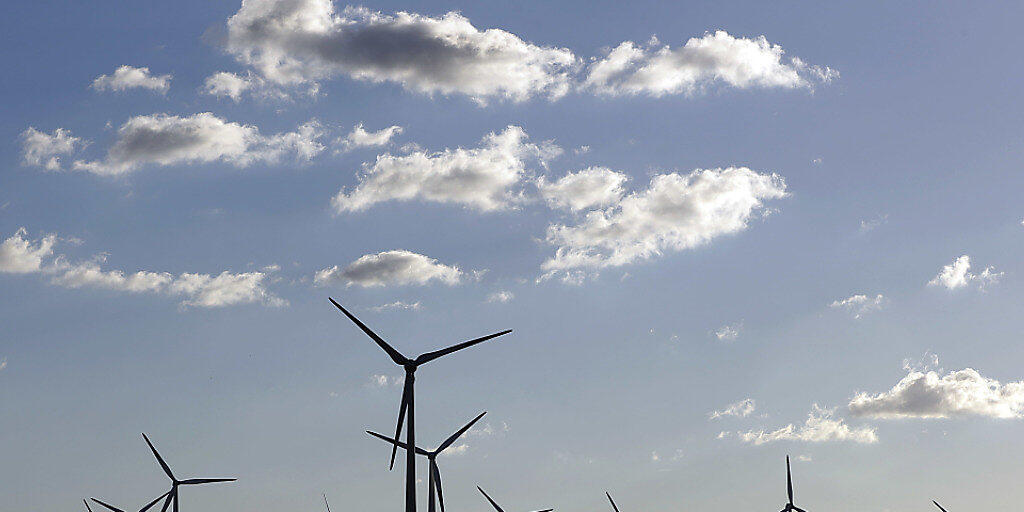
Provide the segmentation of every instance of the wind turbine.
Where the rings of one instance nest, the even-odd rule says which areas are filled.
[[[511,332],[507,330],[460,343],[447,348],[421,354],[413,359],[407,358],[390,345],[332,298],[328,299],[336,306],[383,350],[390,356],[394,363],[404,368],[405,374],[403,393],[398,418],[395,436],[396,441],[400,436],[406,412],[408,416],[406,439],[408,445],[415,447],[414,413],[414,392],[415,372],[419,366],[451,353]],[[416,512],[415,470],[415,450],[407,450],[406,471],[406,512]],[[389,468],[393,469],[398,446],[394,444]]]
[[[173,512],[179,512],[178,488],[181,485],[195,485],[222,482],[236,481],[232,478],[216,478],[212,479],[206,478],[179,480],[175,477],[169,467],[157,451],[146,435],[143,432],[143,437],[165,473],[170,479],[172,483],[171,489],[165,494],[166,498],[162,507],[161,512],[166,512],[169,505],[173,502]]]
[[[141,512],[146,512],[149,508],[153,507],[156,503],[165,498],[171,492],[169,491],[158,497],[145,506],[138,511]],[[125,512],[118,508],[99,500],[95,498],[90,498],[91,500],[108,509],[114,512]],[[93,512],[92,511],[87,502],[86,501],[86,506],[89,512]]]
[[[498,512],[505,512],[481,487],[477,486],[478,489],[496,510]],[[551,512],[555,509],[545,509],[536,512]]]
[[[606,490],[606,495],[608,498],[615,512],[619,512],[619,510],[616,505],[609,493]]]
[[[449,447],[487,413],[483,412],[445,440],[435,450],[429,451],[415,446],[416,453],[427,457],[429,461],[428,490],[429,488],[428,503],[429,512],[435,512],[435,501],[439,502],[440,506],[441,512],[445,511],[440,473],[436,461],[436,457],[442,452]],[[409,449],[407,444],[396,440],[375,432],[367,431],[367,433],[378,438],[407,450]],[[437,499],[435,500],[435,486]]]
[[[788,502],[784,508],[781,512],[787,512],[791,511],[802,512],[807,512],[800,508],[796,507],[793,503],[793,489],[791,473],[790,466],[790,459],[788,454],[786,459],[787,469],[787,480]]]
[[[933,503],[943,512],[948,512],[942,506],[935,501],[933,499]]]

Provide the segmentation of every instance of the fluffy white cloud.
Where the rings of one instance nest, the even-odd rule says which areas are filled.
[[[590,65],[583,87],[604,95],[632,95],[645,94],[657,97],[669,94],[696,94],[716,84],[721,84],[742,89],[755,87],[768,88],[811,88],[815,82],[828,82],[838,76],[837,72],[827,67],[809,66],[798,58],[783,59],[784,51],[780,46],[769,43],[763,35],[752,39],[735,37],[722,30],[689,39],[683,47],[660,46],[655,38],[645,47],[626,41],[610,51],[604,58],[596,60]]]
[[[892,389],[878,394],[859,393],[849,402],[849,409],[853,415],[877,418],[941,418],[971,416],[979,416],[997,418],[1024,418],[1024,381],[1010,382],[1003,384],[996,380],[984,377],[974,369],[966,368],[941,376],[935,371],[908,370],[908,375],[900,380]]]
[[[814,443],[848,441],[861,444],[871,444],[879,442],[875,428],[867,426],[852,428],[841,419],[834,419],[834,409],[825,409],[815,404],[803,425],[790,424],[777,430],[772,431],[756,430],[758,431],[736,432],[742,442],[758,445],[780,441],[794,441]],[[720,434],[719,438],[727,437]]]
[[[401,126],[392,126],[376,131],[367,131],[361,122],[344,138],[339,141],[345,151],[363,147],[380,147],[389,144],[394,136],[402,133],[403,129]]]
[[[301,159],[309,160],[325,149],[319,141],[323,134],[318,122],[310,121],[293,132],[285,132],[269,136],[263,136],[255,126],[228,122],[208,112],[184,117],[165,114],[156,114],[132,117],[119,128],[116,141],[103,161],[75,161],[74,168],[102,175],[122,175],[133,171],[144,165],[168,166],[178,164],[222,161],[238,167],[245,167],[257,162],[274,163],[290,153]]]
[[[380,312],[394,310],[417,310],[421,309],[421,302],[418,301],[411,303],[400,301],[395,301],[395,302],[384,304],[370,308],[373,312]]]
[[[763,201],[785,197],[786,193],[785,181],[777,174],[761,174],[744,167],[732,167],[723,169],[696,170],[686,175],[675,173],[654,176],[647,190],[630,194],[608,209],[589,211],[577,226],[550,225],[545,239],[557,248],[555,256],[545,262],[542,267],[550,273],[580,267],[596,268],[622,265],[659,255],[664,251],[679,251],[696,247],[722,235],[739,232],[746,228],[751,217],[763,208]]]
[[[865,314],[875,311],[880,311],[887,305],[888,301],[882,294],[878,294],[874,297],[869,297],[863,294],[856,294],[845,299],[833,301],[830,305],[831,308],[838,309],[844,309],[855,317],[854,318],[859,319]]]
[[[271,294],[265,287],[265,281],[268,276],[265,272],[231,273],[227,271],[215,276],[207,274],[185,273],[176,276],[166,272],[154,272],[143,270],[132,273],[116,270],[103,270],[100,265],[104,258],[80,263],[69,263],[64,255],[54,255],[53,247],[57,240],[56,235],[48,235],[37,241],[26,240],[26,229],[22,228],[0,245],[0,272],[15,273],[36,273],[50,275],[52,284],[68,288],[94,288],[133,293],[157,293],[172,296],[183,297],[182,305],[208,308],[225,306],[234,304],[258,302],[273,306],[286,305],[286,301]]]
[[[244,93],[253,88],[253,82],[251,77],[247,77],[228,72],[217,72],[205,79],[202,91],[210,95],[220,97],[228,97],[237,102],[241,100]]]
[[[491,293],[486,300],[489,303],[505,303],[509,302],[514,299],[514,295],[512,291],[502,290]]]
[[[50,257],[53,253],[53,248],[57,240],[56,235],[50,234],[37,241],[26,239],[27,231],[22,227],[17,230],[14,235],[6,239],[0,246],[0,272],[7,273],[16,273],[20,274],[40,272],[43,267],[43,260]]]
[[[464,94],[482,103],[491,97],[520,101],[535,95],[562,96],[569,90],[569,73],[577,61],[570,50],[533,45],[506,31],[498,29],[479,30],[456,11],[437,18],[403,11],[390,15],[359,7],[348,7],[337,13],[332,0],[247,0],[227,22],[226,49],[241,62],[252,67],[266,79],[280,85],[307,84],[343,74],[357,80],[397,83],[408,89],[428,94]]]
[[[553,182],[549,182],[542,176],[537,181],[537,186],[542,196],[552,207],[566,208],[576,211],[593,207],[606,206],[617,202],[624,193],[623,184],[629,179],[625,174],[602,167],[591,167],[586,169],[569,174]]]
[[[450,285],[458,284],[463,277],[463,272],[456,266],[445,265],[432,258],[406,250],[392,250],[362,256],[342,269],[336,266],[319,270],[314,277],[314,283],[321,285],[340,283],[365,287],[399,286],[406,285],[425,285],[434,280]]]
[[[41,167],[53,171],[61,170],[60,156],[70,154],[83,144],[82,140],[71,135],[71,131],[58,127],[51,135],[30,127],[21,134],[23,161],[26,165]]]
[[[941,286],[951,290],[965,287],[973,283],[982,288],[990,284],[994,284],[1003,276],[1003,272],[996,272],[993,266],[986,267],[981,273],[977,274],[970,272],[971,263],[969,255],[962,255],[954,260],[951,264],[944,266],[936,277],[929,281],[928,285],[933,286]]]
[[[480,147],[472,149],[456,148],[433,153],[419,151],[397,156],[389,154],[379,155],[373,165],[365,165],[356,187],[348,193],[343,188],[332,200],[332,205],[338,213],[363,210],[377,203],[390,200],[406,201],[416,199],[435,202],[460,204],[483,211],[490,211],[508,207],[519,199],[512,188],[519,185],[526,170],[526,159],[531,158],[542,160],[558,155],[561,150],[550,144],[535,145],[527,142],[527,135],[521,127],[510,126],[500,133],[490,133],[484,137]]]
[[[734,341],[739,337],[740,331],[742,328],[742,322],[734,324],[726,325],[714,331],[714,336],[720,341]]]
[[[709,419],[716,419],[728,416],[741,417],[746,417],[753,413],[756,409],[756,401],[750,398],[747,398],[740,401],[730,404],[721,410],[716,410],[709,413]]]
[[[128,65],[122,65],[116,69],[112,75],[101,75],[93,81],[91,87],[99,91],[123,91],[135,88],[141,88],[165,94],[169,89],[172,76],[168,74],[155,76],[151,74],[148,67],[135,67]]]

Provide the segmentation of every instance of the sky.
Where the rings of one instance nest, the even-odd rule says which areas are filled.
[[[72,510],[91,495],[132,511],[167,490],[167,482],[139,434],[145,431],[180,477],[238,477],[238,482],[182,490],[182,508],[197,512],[322,510],[325,492],[336,510],[392,511],[403,504],[403,470],[388,471],[389,447],[363,432],[393,430],[401,391],[401,369],[326,300],[332,296],[409,357],[507,328],[513,333],[424,365],[417,373],[417,442],[431,448],[482,411],[488,414],[439,459],[447,508],[487,511],[478,484],[508,510],[610,511],[603,492],[610,491],[621,510],[777,510],[785,504],[785,455],[792,455],[797,505],[810,511],[925,511],[935,498],[949,510],[1010,509],[1020,503],[1024,429],[1023,210],[1024,150],[1020,20],[1024,6],[1011,3],[629,2],[382,2],[350,5],[323,0],[232,2],[35,2],[12,5],[0,25],[8,71],[0,77],[0,364],[0,501],[6,511]]]

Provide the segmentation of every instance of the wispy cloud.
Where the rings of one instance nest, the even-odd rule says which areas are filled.
[[[834,418],[835,409],[826,409],[814,404],[805,422],[800,425],[789,424],[774,431],[756,430],[736,433],[741,442],[757,445],[785,441],[816,443],[829,442],[842,442],[846,441],[861,444],[873,444],[879,442],[874,426],[849,427],[843,419]],[[720,438],[727,437],[720,434]]]
[[[860,319],[864,315],[876,311],[881,311],[888,303],[888,299],[881,294],[877,294],[874,298],[863,294],[857,294],[844,299],[833,301],[830,305],[831,308],[844,310],[853,315],[854,319]]]
[[[717,419],[728,416],[739,417],[746,417],[753,413],[756,409],[756,401],[750,398],[747,398],[731,404],[720,410],[716,410],[709,413],[709,419]]]

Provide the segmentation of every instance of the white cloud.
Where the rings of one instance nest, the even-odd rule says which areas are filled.
[[[363,147],[380,147],[389,144],[394,136],[402,133],[403,129],[401,126],[392,126],[376,131],[368,131],[364,129],[363,123],[359,123],[345,138],[338,140],[345,151]]]
[[[557,248],[555,256],[544,262],[543,269],[550,272],[582,267],[596,268],[623,265],[660,255],[665,251],[679,251],[700,246],[719,236],[744,230],[755,213],[763,210],[764,200],[782,198],[787,194],[784,180],[776,174],[761,174],[744,167],[731,167],[723,169],[696,170],[686,175],[675,173],[658,175],[653,178],[648,189],[630,194],[608,209],[590,211],[576,226],[550,225],[545,239]]]
[[[834,419],[834,409],[825,409],[815,403],[804,424],[799,426],[790,424],[777,430],[767,432],[763,430],[742,432],[736,432],[742,442],[757,445],[781,441],[792,441],[816,443],[848,441],[860,444],[873,444],[878,442],[875,428],[867,426],[852,428],[846,424],[843,419]]]
[[[747,398],[740,401],[730,404],[721,410],[716,410],[709,413],[709,419],[716,419],[728,416],[741,417],[746,417],[753,413],[756,409],[756,401],[750,398]]]
[[[714,336],[720,341],[734,341],[739,337],[740,331],[742,328],[742,322],[734,324],[726,325],[714,331]]]
[[[141,88],[165,94],[169,89],[172,76],[168,74],[155,76],[151,74],[148,67],[135,67],[128,65],[122,65],[116,69],[112,75],[101,75],[93,81],[91,87],[99,91],[115,91],[119,92],[135,88]]]
[[[370,377],[370,384],[376,387],[382,388],[390,386],[400,386],[404,384],[404,378],[401,376],[392,376],[381,374],[375,374]]]
[[[206,94],[219,97],[228,97],[237,102],[241,100],[244,93],[253,88],[253,82],[251,77],[247,77],[228,72],[217,72],[205,79],[203,89]]]
[[[399,84],[407,89],[427,94],[462,94],[482,103],[493,97],[520,101],[539,94],[554,98],[565,94],[569,88],[569,73],[577,61],[570,50],[533,45],[506,31],[498,29],[479,30],[457,11],[435,18],[405,11],[390,15],[360,7],[347,7],[339,13],[331,0],[248,0],[227,22],[226,49],[239,61],[254,68],[269,81],[285,86],[313,83],[339,75],[375,83],[388,82]]]
[[[8,361],[6,357],[2,358],[4,359],[0,359],[0,371],[4,370],[7,367]]]
[[[288,303],[272,294],[265,288],[266,272],[233,273],[225,271],[216,276],[196,273],[183,273],[176,276],[170,273],[141,270],[133,273],[127,273],[121,270],[105,270],[101,268],[102,258],[80,263],[69,263],[64,255],[54,255],[53,247],[57,240],[56,235],[48,235],[37,241],[25,240],[26,230],[22,228],[0,245],[0,272],[15,273],[36,273],[50,275],[52,284],[72,289],[83,288],[104,289],[132,293],[157,293],[172,296],[183,297],[182,306],[193,306],[209,308],[236,304],[257,302],[273,306],[281,306]]]
[[[319,270],[314,277],[314,283],[321,285],[340,283],[365,287],[400,286],[405,285],[425,285],[435,280],[451,286],[459,283],[465,274],[457,267],[445,265],[432,258],[406,250],[393,250],[362,256],[342,269],[336,266]]]
[[[263,136],[255,126],[228,122],[208,112],[184,117],[165,114],[156,114],[132,117],[118,129],[117,139],[103,161],[75,161],[74,168],[102,175],[123,175],[146,165],[165,166],[192,163],[226,162],[237,167],[245,167],[257,162],[274,163],[290,153],[303,160],[311,159],[325,149],[319,141],[323,133],[317,121],[309,121],[293,132],[284,132],[270,136]]]
[[[979,416],[995,418],[1024,418],[1024,381],[1010,382],[1003,384],[996,380],[984,377],[975,369],[965,368],[941,376],[935,371],[924,371],[908,369],[908,375],[900,380],[892,389],[878,394],[859,393],[848,403],[851,413],[858,416],[889,419],[898,418],[942,418],[972,416]]]
[[[881,214],[874,218],[869,220],[861,220],[860,225],[859,232],[863,234],[867,233],[888,222],[888,214]]]
[[[421,302],[417,301],[412,303],[408,303],[401,301],[395,301],[395,302],[384,304],[370,308],[373,312],[382,312],[392,310],[417,310],[421,309]]]
[[[61,170],[61,155],[67,155],[73,153],[77,147],[81,147],[83,143],[81,139],[71,135],[71,131],[61,128],[56,128],[51,135],[37,130],[33,127],[28,127],[21,135],[23,161],[25,165],[41,167],[51,171]]]
[[[838,76],[837,72],[827,67],[809,66],[797,57],[784,59],[784,51],[780,46],[769,43],[764,36],[753,38],[737,38],[721,30],[698,37],[691,38],[681,47],[660,46],[656,38],[645,47],[626,40],[602,58],[595,60],[590,66],[582,87],[603,95],[633,95],[644,94],[656,97],[672,94],[696,94],[716,85],[724,85],[741,89],[754,88],[813,88],[814,83],[827,83]]]
[[[519,199],[512,188],[519,184],[526,171],[526,159],[531,157],[540,160],[557,155],[559,150],[551,145],[538,146],[526,142],[527,135],[521,127],[510,126],[500,133],[491,133],[485,136],[479,148],[470,149],[456,148],[433,153],[418,151],[398,156],[389,154],[379,155],[373,165],[365,165],[357,186],[348,193],[343,188],[332,200],[332,205],[338,213],[363,210],[377,203],[392,200],[406,201],[416,199],[434,202],[460,204],[483,211],[507,208]]]
[[[857,319],[868,313],[881,310],[888,304],[888,300],[882,294],[878,294],[874,297],[869,297],[863,294],[857,294],[841,300],[836,300],[831,303],[830,307],[836,309],[843,309],[850,313]]]
[[[553,207],[566,208],[576,211],[592,207],[606,206],[617,202],[624,194],[623,184],[629,179],[625,174],[602,167],[592,167],[569,174],[553,182],[547,182],[546,178],[542,176],[537,181],[537,186],[543,198]]]
[[[489,303],[506,303],[514,299],[514,294],[510,291],[504,290],[491,293],[486,300]]]
[[[965,287],[973,283],[977,284],[978,288],[983,288],[987,285],[997,283],[999,279],[1003,276],[1003,272],[996,272],[993,266],[986,267],[980,274],[975,274],[970,271],[971,264],[969,255],[962,255],[954,260],[953,263],[944,266],[938,275],[927,284],[933,286],[942,286],[951,290]]]
[[[57,240],[56,235],[50,234],[36,241],[26,239],[27,231],[24,227],[17,229],[14,235],[6,239],[0,246],[0,272],[22,274],[40,272],[43,267],[43,260],[53,255],[53,248]]]

